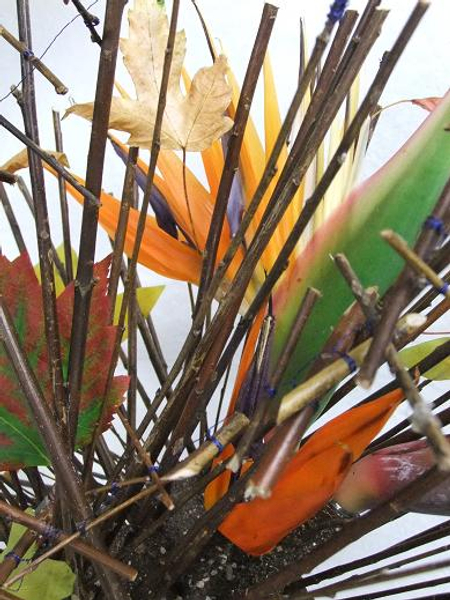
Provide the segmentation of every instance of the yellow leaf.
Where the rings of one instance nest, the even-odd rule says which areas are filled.
[[[109,127],[130,133],[128,145],[150,148],[151,146],[168,33],[168,23],[164,8],[155,0],[135,0],[134,8],[129,10],[129,37],[120,41],[126,67],[135,85],[137,99],[131,99],[122,93],[120,97],[113,97]],[[186,48],[185,32],[177,32],[167,92],[167,99],[161,134],[161,147],[165,149],[182,149],[194,151],[203,151],[232,127],[232,120],[223,114],[231,101],[231,89],[226,80],[227,64],[224,56],[219,56],[211,67],[202,68],[195,74],[186,97],[182,92],[180,83]],[[75,104],[67,110],[66,115],[73,113],[88,119],[92,119],[93,103]]]
[[[147,317],[155,305],[164,289],[165,286],[155,286],[151,287],[147,287],[137,288],[136,293],[138,305],[143,316]],[[123,298],[123,294],[118,294],[114,311],[114,324],[117,325],[119,319]],[[125,317],[125,329],[122,338],[122,342],[128,337],[128,329],[127,325],[128,321],[128,312]]]
[[[57,297],[63,292],[66,287],[56,267],[54,266],[55,289],[56,297]],[[56,248],[56,254],[63,264],[65,264],[65,258],[64,245],[62,244]],[[78,257],[75,251],[71,248],[72,261],[72,265],[75,272],[77,267],[78,261]],[[36,275],[40,284],[42,280],[41,275],[40,264],[38,263],[33,267]]]

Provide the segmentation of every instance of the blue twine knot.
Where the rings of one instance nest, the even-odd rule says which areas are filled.
[[[60,533],[58,529],[54,527],[50,524],[47,524],[43,532],[43,537],[50,541],[56,539]]]
[[[330,22],[335,23],[341,20],[345,11],[347,6],[348,0],[335,0],[330,7],[330,10],[327,17]]]
[[[207,439],[215,445],[219,451],[220,452],[222,452],[224,450],[224,446],[222,444],[208,429],[207,432]]]
[[[76,529],[80,534],[80,535],[84,537],[86,535],[87,531],[86,527],[87,525],[87,520],[83,520],[81,521],[76,523],[75,525]]]
[[[445,228],[444,222],[440,219],[434,216],[435,215],[431,215],[427,217],[424,223],[424,227],[435,231],[437,235],[442,237],[447,235]]]
[[[344,352],[339,351],[335,351],[334,354],[335,354],[344,360],[347,364],[351,374],[357,371],[358,367],[357,363],[356,362],[352,356]]]
[[[119,493],[120,488],[119,484],[115,481],[114,480],[111,484],[110,490],[110,494],[113,496],[117,495],[118,491]]]
[[[17,554],[12,551],[10,551],[5,555],[5,559],[10,558],[14,560],[16,567],[21,563],[23,559]]]
[[[449,290],[449,285],[448,283],[444,283],[444,285],[437,290],[443,295],[446,296]]]
[[[24,57],[24,58],[28,59],[34,56],[34,55],[33,51],[29,49],[24,49],[26,50],[23,50],[22,54]]]
[[[270,386],[269,385],[265,385],[264,388],[270,398],[271,398],[275,397],[277,393],[277,389]]]
[[[152,473],[157,473],[159,470],[159,466],[157,465],[154,465],[147,467],[147,471],[149,475],[154,474]]]

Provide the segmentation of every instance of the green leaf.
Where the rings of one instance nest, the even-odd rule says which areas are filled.
[[[412,346],[405,349],[400,352],[400,357],[402,362],[405,367],[409,368],[416,364],[433,352],[436,348],[445,343],[450,339],[449,337],[442,337]],[[447,357],[434,367],[421,375],[428,379],[438,381],[450,380],[450,357]]]
[[[136,293],[138,305],[144,317],[147,317],[154,307],[165,287],[166,286],[155,286],[151,287],[143,287],[137,288]],[[114,312],[114,325],[118,324],[123,298],[123,294],[118,294]],[[128,310],[125,317],[125,329],[122,338],[123,342],[128,336]]]
[[[20,584],[17,585],[17,590],[13,588],[7,590],[21,600],[62,600],[70,597],[73,591],[75,576],[67,563],[50,559],[47,559],[31,573],[25,576]],[[4,559],[7,553],[12,551],[17,542],[25,532],[26,528],[19,524],[13,523],[6,548],[0,556],[0,560]],[[36,550],[36,545],[33,545],[23,558],[31,558]],[[23,561],[19,566],[15,573],[23,570],[28,565]]]
[[[310,364],[320,352],[331,330],[353,300],[350,290],[330,257],[340,252],[345,254],[360,278],[364,287],[377,286],[382,296],[403,268],[404,262],[378,235],[384,229],[393,229],[413,245],[423,223],[432,211],[450,175],[450,134],[447,129],[450,122],[450,91],[405,145],[378,171],[350,194],[316,233],[296,259],[295,266],[280,284],[274,296],[274,311],[277,316],[272,362],[278,360],[291,330],[294,319],[308,285],[322,291],[323,297],[314,310],[314,318],[310,319],[303,330],[301,342],[295,350],[279,390],[282,395],[304,378]]]
[[[77,434],[77,447],[81,447],[90,442],[102,410],[102,403],[107,402],[102,427],[107,427],[128,386],[128,377],[114,377],[108,397],[104,399],[104,395],[116,328],[108,324],[110,312],[110,300],[107,293],[109,258],[94,266],[94,275],[97,282],[93,290],[87,341],[79,420]],[[13,318],[21,345],[38,380],[44,395],[49,403],[52,398],[52,387],[50,381],[43,312],[41,288],[28,256],[24,254],[12,262],[0,255],[0,291]],[[13,470],[28,466],[44,466],[50,464],[46,449],[27,402],[2,345],[0,351],[0,470]],[[58,297],[57,304],[63,372],[67,377],[72,319],[74,289],[71,283]]]

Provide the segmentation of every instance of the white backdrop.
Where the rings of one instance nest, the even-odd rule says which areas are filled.
[[[402,99],[442,95],[450,84],[450,37],[448,33],[450,21],[450,0],[434,0],[421,25],[395,71],[382,98],[383,106]],[[68,97],[57,96],[48,82],[36,73],[40,120],[41,146],[52,149],[54,143],[50,109],[54,107],[63,112],[69,105],[70,99],[80,102],[93,99],[99,48],[92,43],[81,19],[76,19],[56,40],[43,60],[69,87]],[[310,47],[323,24],[330,0],[278,0],[280,9],[271,40],[270,49],[282,108],[286,108],[294,89],[298,64],[299,16],[304,18]],[[231,67],[241,82],[259,21],[263,4],[262,0],[197,0],[213,34],[222,42]],[[168,362],[173,361],[189,325],[189,315],[186,286],[141,269],[141,276],[147,283],[164,283],[167,287],[154,311],[154,316]],[[383,113],[365,165],[365,175],[378,167],[396,150],[425,116],[420,108],[403,104]],[[55,36],[76,14],[71,4],[66,7],[61,0],[30,0],[32,11],[34,53],[39,56]],[[363,89],[374,74],[384,50],[389,48],[414,4],[414,0],[392,0],[386,3],[391,9],[383,33],[369,57],[368,66],[363,75]],[[188,44],[187,66],[191,73],[210,62],[203,34],[191,3],[186,0],[182,5],[179,26],[186,29]],[[85,159],[89,136],[89,125],[75,116],[63,122],[65,149],[74,172],[83,176],[86,168]],[[381,547],[387,536],[393,540],[405,526],[411,534],[421,529],[425,521],[432,525],[437,519],[414,515],[403,519],[395,525],[366,537],[364,542],[345,552],[345,558],[360,556]],[[0,38],[0,99],[7,94],[11,85],[20,82],[19,55]],[[113,152],[108,150],[103,188],[118,195],[121,189],[122,171]],[[49,180],[48,197],[52,228],[57,244],[61,240],[56,185]],[[0,23],[17,34],[15,0],[0,0]],[[0,165],[21,148],[20,144],[5,131],[0,131]],[[1,248],[10,257],[16,256],[17,251],[4,216],[0,213]],[[11,96],[0,102],[0,112],[21,128],[20,112]],[[24,232],[31,231],[34,226],[19,196],[12,191],[11,196]],[[262,133],[262,97],[259,89],[254,108],[254,117]],[[77,230],[80,219],[80,207],[71,202],[70,210],[73,229]],[[105,235],[99,234],[98,257],[104,256],[109,250]],[[119,58],[118,80],[125,85],[129,85],[129,79]],[[103,19],[105,0],[100,0],[90,10]],[[157,388],[156,378],[149,372],[148,383],[150,394]],[[355,0],[349,4],[360,11],[366,2]],[[398,598],[412,598],[415,594],[409,593]],[[36,258],[35,248],[30,245],[30,253]]]

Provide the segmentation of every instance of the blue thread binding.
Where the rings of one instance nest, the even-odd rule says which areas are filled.
[[[348,354],[344,352],[339,351],[335,351],[334,353],[344,360],[347,364],[351,373],[357,372],[358,366],[356,362],[353,357]]]
[[[22,55],[27,59],[32,58],[34,55],[33,51],[29,49],[25,49],[24,51],[23,49]]]
[[[20,566],[19,565],[24,559],[12,551],[10,551],[5,555],[5,559],[10,558],[14,560],[16,567]]]
[[[427,217],[424,223],[424,227],[435,231],[437,235],[442,237],[447,235],[445,228],[444,222],[440,219],[434,216],[435,215],[431,215]]]
[[[443,286],[437,290],[443,295],[446,296],[449,290],[449,284],[445,282]]]
[[[111,482],[110,493],[112,496],[116,496],[120,489],[120,488],[119,484],[115,481]]]
[[[55,540],[58,536],[60,532],[59,531],[59,530],[54,527],[50,524],[47,524],[43,532],[43,537],[50,541]]]
[[[273,388],[267,384],[264,387],[265,390],[269,396],[271,398],[275,397],[277,393],[277,389],[275,388]]]
[[[330,22],[335,23],[341,20],[346,9],[348,0],[334,0],[333,4],[330,6],[330,10],[327,17]]]
[[[159,466],[157,465],[154,465],[147,467],[147,471],[149,475],[154,474],[152,473],[157,473],[159,470]]]
[[[215,445],[219,451],[220,452],[224,451],[224,447],[221,443],[208,429],[207,432],[207,439]]]
[[[87,525],[87,520],[82,520],[84,521],[77,522],[75,525],[76,529],[80,534],[80,535],[84,537],[86,535],[87,531],[86,527]]]

